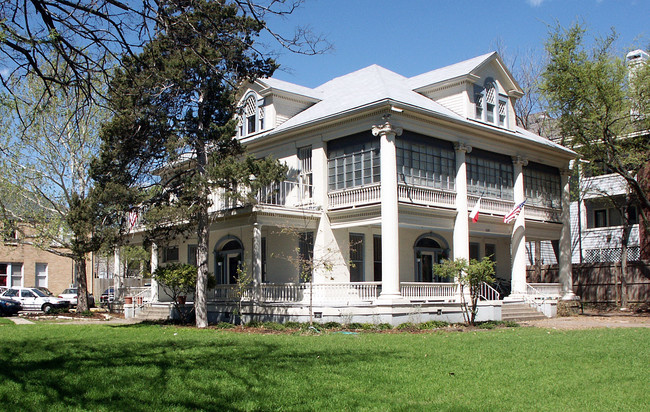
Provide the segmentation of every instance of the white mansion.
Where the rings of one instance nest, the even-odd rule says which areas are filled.
[[[242,115],[237,136],[254,156],[274,156],[290,168],[286,182],[258,194],[256,204],[230,206],[214,193],[209,266],[219,285],[208,294],[210,320],[221,319],[232,307],[238,266],[251,271],[254,281],[247,295],[247,311],[271,318],[305,320],[311,300],[316,318],[331,319],[347,317],[360,321],[398,323],[408,321],[415,313],[423,319],[459,320],[458,287],[452,280],[436,278],[433,268],[442,258],[494,258],[500,284],[509,285],[509,300],[525,300],[545,287],[526,284],[526,242],[559,240],[560,287],[556,285],[556,294],[572,298],[568,168],[574,152],[516,126],[513,104],[523,94],[497,53],[491,53],[409,78],[374,65],[332,80],[314,89],[270,78],[247,85],[241,96]],[[195,246],[191,239],[155,248],[154,265],[172,261],[195,262]],[[479,319],[500,319],[503,295],[485,284]],[[313,263],[313,286],[300,278],[296,257],[307,256]],[[525,201],[524,209],[512,223],[504,223],[504,215]],[[155,301],[168,299],[154,282],[150,298]],[[468,214],[479,201],[479,219],[473,223]]]

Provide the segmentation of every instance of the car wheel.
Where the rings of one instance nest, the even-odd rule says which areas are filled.
[[[42,311],[45,313],[49,313],[52,309],[52,305],[48,304],[44,304],[42,307]]]

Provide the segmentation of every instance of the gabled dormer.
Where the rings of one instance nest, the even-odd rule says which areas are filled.
[[[238,111],[239,121],[237,134],[240,138],[253,136],[260,133],[272,130],[294,116],[320,101],[319,93],[309,88],[270,78],[271,79],[258,79],[254,83],[246,85],[242,90],[241,97],[238,103]]]
[[[496,52],[477,57],[413,77],[409,81],[414,91],[424,95],[465,118],[498,127],[513,130],[516,125],[514,106],[516,99],[523,97],[523,92],[512,75]]]

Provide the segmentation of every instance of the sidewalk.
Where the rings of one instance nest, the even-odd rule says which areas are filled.
[[[35,323],[22,317],[15,316],[17,317],[9,317],[8,319],[14,322],[15,324],[20,325],[34,324]]]

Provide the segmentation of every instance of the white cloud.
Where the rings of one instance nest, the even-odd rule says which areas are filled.
[[[527,0],[527,2],[530,6],[535,7],[539,7],[545,1],[543,0]]]

